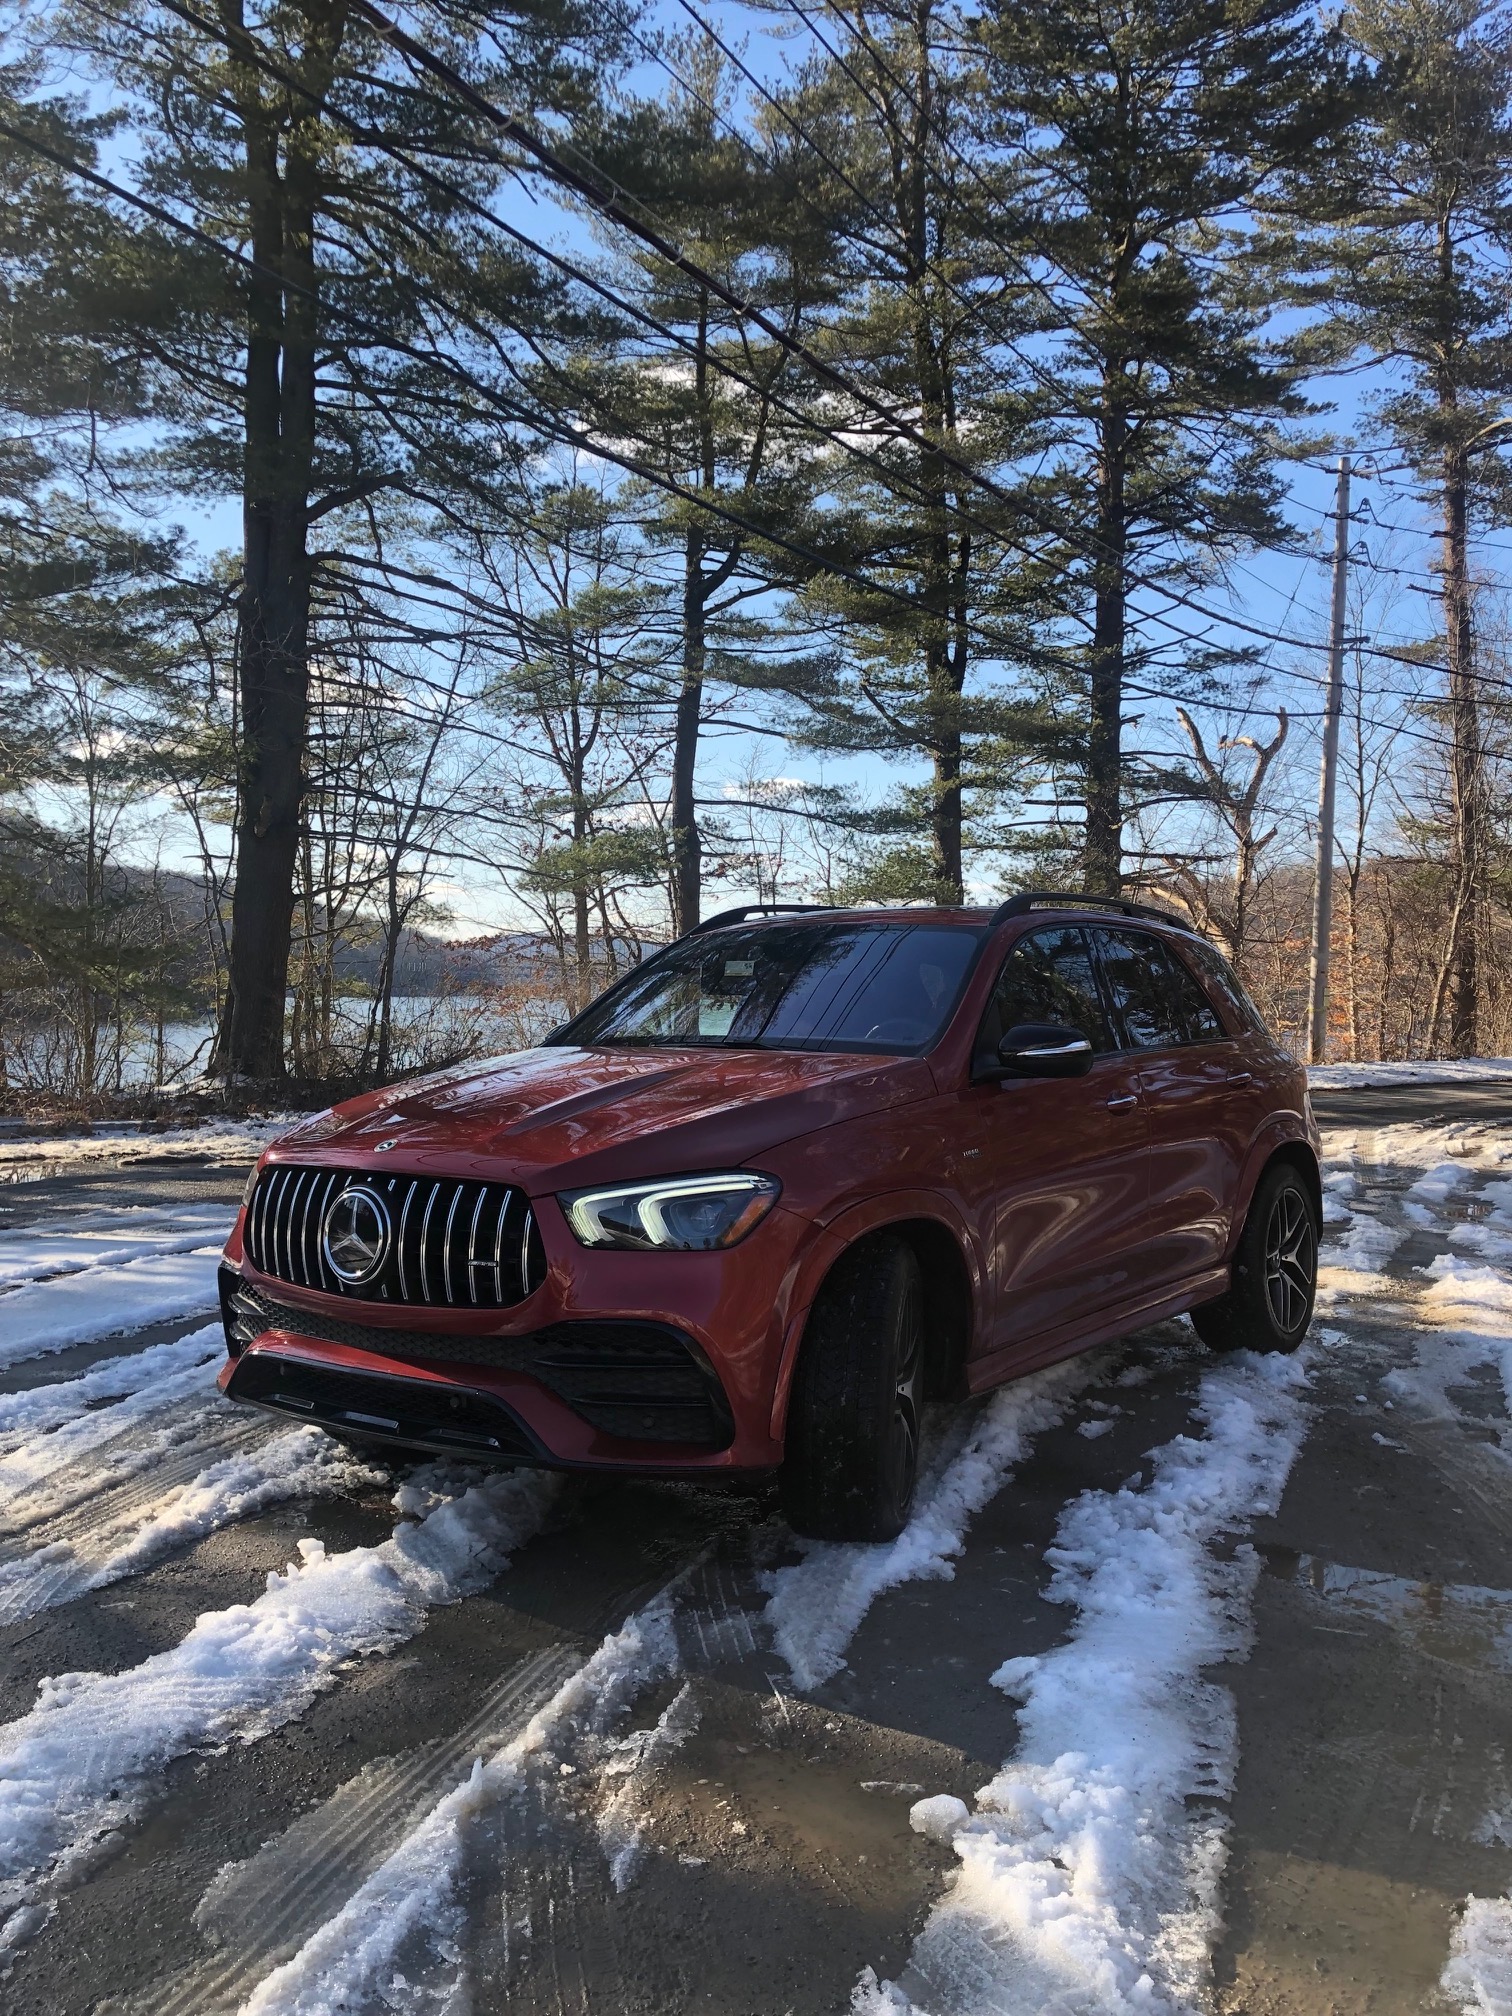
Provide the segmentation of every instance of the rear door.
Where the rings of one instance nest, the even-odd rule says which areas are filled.
[[[1148,1130],[1148,1261],[1153,1285],[1165,1285],[1222,1265],[1227,1248],[1232,1209],[1249,1133],[1246,1064],[1240,1041],[1226,1029],[1208,994],[1169,941],[1135,926],[1097,926],[1092,931],[1113,1015],[1128,1055],[1137,1061],[1137,1077]]]
[[[1065,1081],[1018,1078],[973,1083],[969,1103],[994,1288],[996,1321],[989,1349],[1025,1344],[1039,1334],[1081,1320],[1126,1300],[1140,1285],[1147,1193],[1144,1115],[1137,1060],[1119,1052],[1083,925],[1039,926],[1016,941],[1005,960],[978,1037],[977,1062],[992,1062],[1000,1035],[1020,1021],[1053,1021],[1081,1029],[1092,1041],[1095,1061],[1086,1076]]]

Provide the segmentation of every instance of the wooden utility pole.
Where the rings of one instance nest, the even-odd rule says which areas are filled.
[[[1312,1063],[1324,1062],[1327,1036],[1334,839],[1338,749],[1342,709],[1345,611],[1350,512],[1350,457],[1341,455],[1338,462],[1329,669],[1321,765],[1308,1024],[1308,1056]]]

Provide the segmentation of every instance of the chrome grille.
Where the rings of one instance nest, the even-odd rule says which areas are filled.
[[[277,1164],[261,1172],[243,1227],[247,1257],[257,1272],[302,1286],[360,1299],[453,1306],[508,1307],[524,1299],[545,1276],[544,1252],[527,1196],[512,1186],[484,1181]],[[322,1235],[327,1213],[345,1190],[365,1188],[383,1201],[391,1231],[382,1267],[360,1286],[344,1282],[330,1265]]]

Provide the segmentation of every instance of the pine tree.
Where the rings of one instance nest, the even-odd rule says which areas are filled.
[[[1497,524],[1512,522],[1512,422],[1505,417],[1512,376],[1512,38],[1504,15],[1472,0],[1367,0],[1344,15],[1344,31],[1369,64],[1373,87],[1329,247],[1346,332],[1360,345],[1392,363],[1399,386],[1378,402],[1379,418],[1404,449],[1441,516],[1443,635],[1448,682],[1450,919],[1435,985],[1429,1042],[1436,1049],[1446,1025],[1453,1055],[1475,1055],[1479,1044],[1491,819],[1469,549],[1473,517]]]
[[[1292,364],[1266,338],[1273,284],[1249,216],[1269,185],[1328,146],[1338,119],[1342,67],[1331,43],[1292,0],[1124,0],[1112,9],[1091,0],[988,0],[980,33],[997,142],[1016,165],[1015,202],[1003,221],[1004,249],[1041,287],[1043,344],[1033,404],[1055,447],[1040,495],[1091,632],[1078,653],[1085,711],[1086,889],[1115,894],[1121,885],[1128,770],[1122,736],[1131,693],[1168,674],[1189,688],[1222,661],[1197,647],[1171,646],[1166,621],[1190,630],[1204,626],[1158,590],[1194,591],[1216,558],[1283,531],[1274,465],[1277,423],[1303,411]]]
[[[107,314],[118,354],[146,357],[156,414],[169,431],[158,464],[162,482],[240,496],[244,533],[238,609],[239,764],[229,985],[215,1052],[218,1070],[259,1080],[280,1076],[313,649],[322,592],[345,528],[371,539],[381,512],[477,482],[482,454],[470,437],[469,373],[494,386],[515,335],[550,317],[552,296],[537,263],[491,230],[477,210],[510,167],[489,125],[438,82],[414,76],[346,0],[274,0],[252,11],[239,0],[77,1],[53,26],[55,40],[91,62],[130,116],[142,190],[203,235],[140,222],[126,206]],[[545,101],[571,110],[588,92],[596,34],[589,9],[528,0],[514,11],[460,4],[432,10],[428,30],[481,84],[527,114]],[[581,31],[590,61],[567,48]]]

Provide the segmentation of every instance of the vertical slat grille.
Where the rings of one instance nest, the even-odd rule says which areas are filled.
[[[476,1180],[323,1169],[280,1164],[262,1172],[244,1225],[247,1257],[258,1272],[303,1286],[363,1299],[505,1308],[522,1300],[544,1279],[545,1263],[539,1231],[527,1198],[512,1186]],[[345,1192],[360,1187],[378,1199],[388,1228],[387,1251],[373,1279],[355,1285],[343,1282],[326,1256],[324,1231],[329,1208]]]

